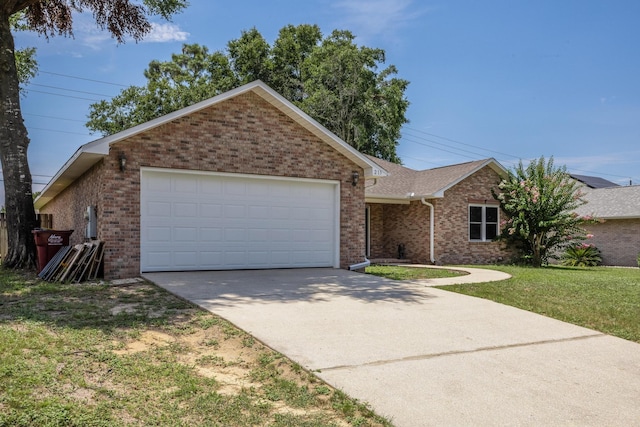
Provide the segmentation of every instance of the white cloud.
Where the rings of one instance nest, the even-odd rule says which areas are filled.
[[[412,10],[412,6],[413,0],[339,0],[333,6],[343,11],[346,28],[350,30],[356,35],[361,38],[367,39],[376,36],[382,35],[386,36],[391,35],[399,29],[408,25],[420,16],[426,12],[426,10]]]
[[[177,25],[170,23],[158,24],[160,23],[152,23],[152,31],[144,37],[143,42],[149,42],[162,43],[176,41],[184,41],[188,39],[189,33],[181,30]]]
[[[74,15],[74,30],[75,38],[81,40],[82,44],[95,51],[103,49],[107,45],[113,45],[117,43],[111,34],[106,30],[102,30],[98,28],[93,17],[87,13]],[[161,43],[176,41],[186,41],[190,33],[179,30],[181,29],[176,25],[171,23],[151,23],[152,27],[151,31],[143,37],[142,42]],[[127,42],[132,42],[133,39],[127,38]]]

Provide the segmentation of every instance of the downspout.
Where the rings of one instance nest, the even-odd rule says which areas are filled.
[[[421,198],[421,204],[429,206],[430,210],[430,240],[429,244],[430,252],[430,260],[432,264],[435,264],[434,249],[434,206],[430,203],[426,201],[424,197]]]
[[[370,260],[368,260],[365,256],[365,261],[360,263],[354,264],[349,266],[349,270],[351,271],[354,270],[358,270],[363,269],[367,267],[371,264]]]
[[[367,267],[371,264],[370,260],[367,259],[365,254],[364,260],[363,262],[354,264],[349,266],[350,271],[363,269]],[[365,188],[367,188],[374,187],[377,183],[377,178],[373,178],[374,183],[368,187]]]

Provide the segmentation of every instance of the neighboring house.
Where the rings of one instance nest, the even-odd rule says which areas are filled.
[[[52,214],[55,229],[75,229],[71,242],[78,243],[91,236],[105,242],[105,279],[138,276],[141,272],[162,271],[320,267],[346,268],[363,262],[365,253],[364,194],[365,179],[387,176],[385,169],[351,147],[263,83],[257,81],[130,129],[83,145],[64,165],[34,202],[40,213]]]
[[[627,266],[638,266],[636,258],[640,252],[640,186],[618,186],[607,188],[597,188],[585,192],[584,199],[588,202],[577,209],[577,213],[582,216],[593,216],[602,222],[585,226],[587,232],[594,235],[587,242],[595,245],[601,252],[604,265]]]
[[[394,259],[399,257],[399,247],[403,245],[405,258],[413,262],[443,264],[484,264],[511,260],[514,253],[499,242],[494,242],[493,238],[500,233],[502,213],[497,200],[492,196],[491,189],[496,189],[502,177],[506,175],[506,171],[494,158],[420,171],[414,170],[376,158],[368,157],[389,172],[389,176],[368,182],[365,191],[366,196],[367,254],[371,259]]]

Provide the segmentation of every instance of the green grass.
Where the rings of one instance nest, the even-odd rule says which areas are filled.
[[[390,426],[389,421],[376,415],[365,405],[330,387],[296,364],[269,349],[225,320],[202,310],[146,282],[127,286],[110,286],[103,284],[51,284],[0,269],[0,426],[131,426],[154,425],[187,426],[336,426],[341,425]]]
[[[374,265],[365,268],[366,273],[394,280],[406,280],[429,279],[439,278],[454,277],[467,274],[467,273],[450,269],[442,269],[396,266]]]
[[[543,268],[533,268],[509,266],[491,266],[490,268],[512,274],[512,278],[505,281],[487,283],[443,286],[441,289],[484,298],[530,311],[640,343],[640,270],[629,268],[610,268],[606,267],[578,268],[551,266]]]

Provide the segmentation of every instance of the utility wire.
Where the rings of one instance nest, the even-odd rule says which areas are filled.
[[[84,100],[95,102],[100,102],[101,100],[87,98],[74,96],[70,95],[60,94],[50,92],[42,91],[31,89],[27,89],[28,92],[33,92],[51,95],[63,97],[67,98],[71,98],[75,99]]]
[[[60,90],[72,92],[92,95],[103,96],[109,98],[113,97],[111,96],[113,95],[107,95],[98,93],[83,91],[73,89],[69,89],[57,86],[44,85],[40,84],[30,83],[29,86],[34,86]]]
[[[23,115],[38,117],[50,119],[60,120],[77,122],[81,123],[85,123],[85,120],[73,119],[59,117],[43,115],[36,114],[30,113],[23,113]]]
[[[98,80],[75,76],[59,73],[47,71],[40,70],[37,72],[44,74],[53,75],[67,78],[88,81],[98,83],[115,86],[122,87],[128,87],[131,85],[126,85]]]
[[[510,157],[514,158],[519,159],[520,157],[505,153],[501,152],[470,144],[459,141],[431,133],[426,132],[421,130],[408,127],[404,127],[410,131],[416,132],[437,138],[458,144],[490,152],[504,156]],[[422,138],[418,136],[414,137]]]
[[[497,151],[466,143],[420,130],[411,128],[407,128],[408,130],[424,134],[466,146],[502,155],[515,159],[522,159],[522,157]],[[639,180],[635,177],[625,176],[621,175],[585,170],[574,168],[569,168],[575,172],[581,172],[590,174],[610,176],[612,177]],[[470,157],[456,152],[455,152],[436,147],[409,139],[403,136],[402,139],[407,141],[454,154],[459,156]],[[426,138],[414,135],[408,135],[417,139],[430,142],[437,144],[442,144],[441,142]],[[480,156],[484,156],[481,154],[459,148],[447,146],[446,147]],[[498,159],[503,162],[515,164],[517,162],[511,161],[507,161],[503,159]]]
[[[51,129],[42,128],[34,127],[29,127],[28,130],[36,130],[43,131],[60,133],[76,135],[87,136],[91,136],[91,134],[89,133],[83,133],[66,131]]]

